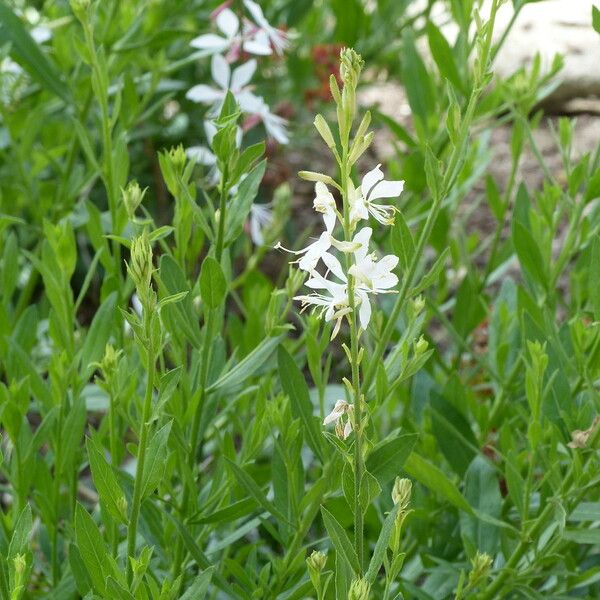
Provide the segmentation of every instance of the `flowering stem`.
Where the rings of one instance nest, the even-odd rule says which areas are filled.
[[[220,263],[221,261],[224,243],[226,212],[226,204],[228,188],[227,182],[228,176],[226,163],[223,168],[221,183],[218,230],[217,233],[215,255],[216,260]]]
[[[359,338],[356,315],[356,306],[354,290],[355,281],[349,270],[353,262],[353,253],[346,253],[346,269],[348,280],[348,302],[350,310],[349,319],[351,339],[350,356],[352,375],[354,426],[355,439],[354,450],[354,539],[359,565],[359,576],[362,576],[364,556],[363,549],[363,511],[360,499],[360,493],[364,469],[362,434],[362,420],[361,391],[358,342]],[[344,237],[346,241],[352,241],[352,235],[350,217],[350,205],[348,195],[348,183],[351,169],[348,159],[348,143],[343,141],[341,168],[343,206],[343,221]]]
[[[151,329],[153,315],[148,312],[145,306],[145,328],[148,341],[147,350],[147,378],[140,430],[138,453],[131,512],[128,529],[127,546],[127,582],[131,583],[133,576],[133,572],[130,558],[135,555],[137,528],[141,504],[142,484],[148,438],[155,370],[155,360]]]

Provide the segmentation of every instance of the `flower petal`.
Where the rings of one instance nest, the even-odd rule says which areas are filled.
[[[343,282],[347,282],[347,278],[342,268],[341,264],[337,258],[328,252],[325,252],[322,257],[323,262],[331,272]]]
[[[229,83],[231,72],[230,67],[225,58],[219,54],[214,54],[211,63],[211,74],[213,79],[223,90],[227,90],[229,87]]]
[[[243,42],[243,50],[249,53],[264,56],[273,54],[272,48],[268,34],[263,30],[258,30],[253,37]]]
[[[230,8],[225,8],[220,12],[216,18],[216,26],[229,38],[233,38],[239,30],[239,20],[236,14]]]
[[[257,67],[257,62],[255,59],[251,59],[240,66],[234,69],[231,79],[231,88],[234,92],[240,90],[249,83]]]
[[[364,292],[357,291],[357,294],[361,300],[359,310],[359,318],[361,326],[364,330],[366,330],[370,321],[372,311],[370,302],[368,297],[366,293]]]
[[[192,87],[186,94],[186,98],[194,102],[207,104],[211,104],[222,99],[223,95],[222,92],[204,84],[199,84]]]
[[[362,194],[363,198],[368,198],[369,192],[379,181],[383,180],[384,176],[380,168],[382,164],[378,164],[375,168],[370,171],[363,176],[362,182],[360,187]]]
[[[404,181],[385,181],[385,180],[377,183],[374,187],[369,195],[369,201],[384,198],[396,198],[402,193],[404,186]]]
[[[189,44],[194,48],[205,50],[210,50],[216,52],[220,52],[226,50],[230,45],[230,41],[227,39],[215,34],[206,34],[194,38]]]
[[[244,0],[244,4],[249,12],[250,12],[254,20],[260,27],[269,26],[269,24],[264,15],[260,5],[252,0]]]

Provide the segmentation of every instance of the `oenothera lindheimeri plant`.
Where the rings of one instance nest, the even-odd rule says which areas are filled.
[[[300,270],[310,274],[305,284],[313,292],[294,297],[305,309],[313,306],[325,322],[335,322],[330,339],[336,338],[344,322],[349,326],[350,345],[342,344],[352,377],[343,379],[348,399],[338,399],[332,410],[323,420],[323,425],[334,423],[338,442],[333,436],[328,438],[344,460],[342,476],[344,494],[354,515],[354,544],[350,543],[342,526],[331,512],[322,506],[323,519],[338,554],[336,565],[336,586],[338,596],[348,593],[351,598],[368,598],[371,586],[384,563],[386,575],[385,595],[390,594],[390,584],[397,576],[402,564],[399,552],[399,531],[406,514],[410,492],[410,481],[398,479],[393,495],[394,506],[384,522],[375,550],[367,568],[365,556],[364,517],[371,502],[382,491],[379,482],[364,464],[374,443],[367,436],[370,410],[361,365],[366,354],[361,338],[368,332],[372,314],[372,303],[378,295],[397,292],[398,278],[394,271],[399,262],[399,256],[389,255],[379,258],[371,245],[372,229],[364,224],[371,216],[381,229],[393,225],[396,207],[388,202],[397,200],[403,189],[403,181],[386,181],[379,165],[365,174],[359,186],[354,185],[352,169],[371,144],[374,133],[368,132],[370,113],[365,114],[354,133],[353,126],[356,116],[356,90],[364,62],[354,50],[346,49],[341,52],[340,76],[343,86],[340,91],[335,76],[331,77],[331,90],[337,109],[337,137],[321,115],[316,116],[315,126],[334,156],[339,168],[339,179],[320,173],[303,171],[300,176],[315,183],[314,209],[322,214],[325,230],[315,242],[294,253],[300,256],[295,262]],[[320,598],[325,593],[329,580],[321,581],[323,555],[316,553],[308,559],[309,573]],[[410,364],[416,370],[428,359],[427,343],[422,339],[415,342]],[[341,196],[340,208],[328,187],[334,188]],[[388,544],[392,549],[392,560],[387,559]],[[351,582],[344,576],[348,569],[352,576]]]

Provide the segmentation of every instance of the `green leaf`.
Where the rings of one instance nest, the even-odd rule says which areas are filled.
[[[213,566],[202,573],[203,574],[198,575],[180,598],[180,600],[202,600],[205,596],[213,574],[214,568]]]
[[[481,456],[476,456],[465,474],[465,497],[475,511],[496,520],[500,517],[502,505],[502,498],[496,473],[492,466]],[[475,515],[461,513],[460,517],[461,531],[463,537],[467,542],[467,549],[470,556],[474,555],[476,551],[484,552],[493,557],[497,552],[500,539],[500,532],[498,527],[494,524],[483,522]]]
[[[400,505],[396,504],[388,514],[381,528],[379,536],[367,571],[365,577],[371,584],[373,584],[384,560],[391,536],[394,529],[394,525],[398,511]]]
[[[228,465],[234,473],[236,480],[258,504],[273,516],[282,521],[288,522],[287,518],[281,513],[273,503],[269,501],[256,482],[247,472],[234,462],[227,458],[226,458]]]
[[[400,55],[402,59],[401,69],[402,81],[406,89],[408,100],[413,114],[421,120],[421,125],[426,127],[430,116],[434,114],[436,109],[436,95],[434,85],[425,65],[416,48],[414,35],[410,28],[405,28],[402,40],[402,51]]]
[[[81,504],[77,503],[75,511],[75,519],[74,523],[75,531],[75,537],[79,553],[94,587],[96,592],[104,594],[106,590],[106,578],[110,575],[114,575],[108,558],[104,541],[97,526],[92,518]]]
[[[31,535],[32,525],[32,512],[31,507],[28,503],[20,513],[15,525],[8,550],[7,560],[12,560],[19,554],[25,554],[29,548],[29,536]]]
[[[472,514],[472,509],[467,501],[455,485],[439,468],[428,461],[413,451],[404,463],[404,469],[408,475],[421,483],[435,493],[441,496],[457,508]]]
[[[378,481],[382,487],[399,475],[404,464],[411,452],[418,438],[418,434],[403,434],[380,443],[370,452],[366,460],[366,466],[368,470]]]
[[[426,26],[428,41],[432,56],[437,65],[441,75],[449,81],[458,90],[464,93],[464,85],[461,79],[451,47],[441,32],[430,19]]]
[[[111,466],[107,462],[104,456],[104,451],[95,438],[87,438],[86,444],[93,480],[100,497],[100,501],[114,520],[118,522],[127,523],[127,502],[124,494],[119,485]]]
[[[478,443],[468,422],[458,410],[438,393],[432,392],[430,401],[432,420],[432,430],[441,451],[455,472],[462,477],[471,463],[477,451]]]
[[[117,292],[112,292],[104,301],[96,313],[86,336],[81,352],[81,365],[82,379],[87,380],[93,369],[92,363],[97,362],[103,357],[106,345],[110,337],[112,326],[114,321],[117,298]]]
[[[578,544],[583,544],[600,545],[600,529],[587,529],[568,529],[564,531],[562,536],[565,540],[574,542]]]
[[[422,278],[419,284],[416,285],[411,292],[412,296],[416,295],[427,289],[436,282],[444,266],[450,250],[446,247],[436,260],[434,264],[428,272]]]
[[[594,317],[596,320],[600,319],[600,240],[600,236],[595,236],[592,245],[588,276],[588,297],[590,300],[592,306]]]
[[[346,532],[333,515],[325,507],[321,506],[321,512],[325,526],[330,537],[338,554],[345,559],[347,563],[353,570],[357,574],[360,570],[359,561],[353,546]]]
[[[167,453],[167,445],[173,421],[171,420],[157,431],[149,442],[142,480],[142,499],[150,495],[158,486],[163,477],[166,463]]]
[[[598,33],[600,33],[600,11],[597,7],[593,5],[592,8],[592,23],[594,30]]]
[[[281,336],[265,338],[259,345],[242,360],[224,374],[215,382],[206,389],[207,393],[212,393],[217,392],[223,393],[240,385],[261,368],[280,342]]]
[[[513,244],[521,266],[527,276],[534,282],[539,284],[542,288],[546,289],[547,279],[546,271],[541,253],[538,245],[533,238],[529,230],[518,220],[513,220],[512,225],[512,236]]]
[[[188,293],[180,302],[172,303],[163,307],[161,314],[165,317],[166,325],[170,327],[174,335],[184,336],[194,348],[200,349],[202,345],[202,339],[198,323],[198,318],[193,308],[191,294]],[[159,271],[159,280],[164,289],[164,296],[171,296],[184,292],[189,292],[190,288],[181,269],[173,257],[166,254],[161,257]]]
[[[301,420],[307,443],[322,463],[324,462],[324,457],[322,444],[321,429],[316,419],[313,415],[313,407],[305,379],[300,370],[293,359],[284,347],[280,345],[278,351],[278,364],[280,380],[284,393],[289,397],[292,416]]]
[[[231,241],[237,234],[246,220],[250,211],[252,204],[257,196],[259,187],[265,172],[266,166],[266,160],[263,160],[253,168],[247,176],[239,185],[237,193],[231,202],[227,212],[227,231],[226,240]]]
[[[35,80],[69,104],[72,102],[69,88],[65,85],[61,74],[57,68],[42,51],[25,27],[22,21],[4,1],[0,0],[0,45],[3,46],[10,42],[11,48],[10,52],[15,61],[19,63]]]
[[[204,260],[202,264],[200,276],[200,287],[201,297],[205,305],[211,308],[216,308],[221,305],[225,298],[227,290],[227,284],[221,267],[217,260],[211,256],[207,256]]]
[[[413,258],[415,249],[414,240],[402,213],[395,214],[395,223],[391,233],[391,239],[393,251],[400,258],[400,266],[403,270],[407,270]]]

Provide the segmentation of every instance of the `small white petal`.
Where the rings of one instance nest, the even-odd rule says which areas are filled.
[[[332,273],[342,281],[346,282],[347,280],[346,276],[342,268],[341,264],[337,258],[328,252],[325,252],[322,257],[323,262]]]
[[[376,184],[369,195],[369,200],[373,200],[385,198],[396,198],[402,193],[404,186],[404,181],[387,181],[383,180]]]
[[[239,30],[239,20],[236,14],[231,9],[227,8],[219,13],[216,19],[216,26],[229,38],[233,38]]]
[[[206,34],[194,38],[189,44],[194,48],[205,50],[210,50],[216,52],[221,52],[227,49],[231,44],[230,40],[214,34]]]
[[[383,173],[380,168],[380,163],[375,168],[370,171],[363,177],[361,185],[361,192],[363,197],[367,198],[371,189],[375,186],[377,182],[381,181],[384,177]]]
[[[229,87],[229,82],[231,74],[231,69],[226,59],[221,54],[215,54],[212,59],[211,64],[211,74],[213,79],[223,90],[227,90]]]
[[[254,20],[260,27],[269,26],[268,22],[264,16],[263,12],[259,4],[251,0],[244,0],[244,3],[247,9],[251,14]]]
[[[186,96],[190,101],[207,104],[211,104],[222,99],[223,95],[222,92],[204,84],[200,84],[193,86],[186,94]]]
[[[231,89],[235,91],[240,90],[249,83],[255,71],[256,71],[257,63],[255,59],[251,59],[240,66],[234,69],[231,81]]]
[[[361,300],[359,310],[359,318],[361,326],[364,330],[366,330],[370,321],[372,311],[370,302],[368,297],[366,293],[359,292],[358,294]]]
[[[243,50],[250,53],[264,56],[272,54],[272,50],[269,35],[263,30],[258,30],[256,34],[251,38],[243,42]]]

